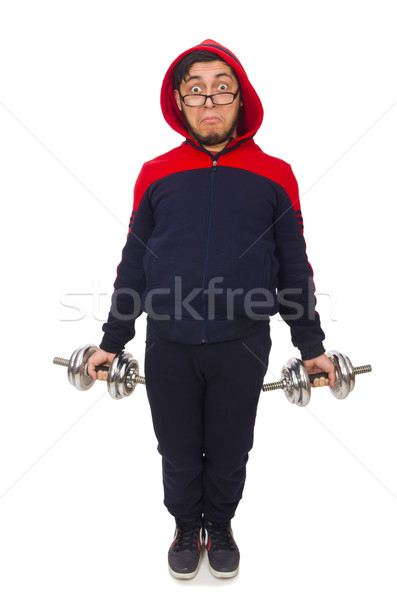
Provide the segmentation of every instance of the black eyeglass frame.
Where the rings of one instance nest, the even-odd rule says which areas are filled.
[[[236,93],[230,92],[218,92],[214,94],[209,95],[199,94],[187,94],[180,97],[185,105],[190,108],[195,108],[203,106],[206,104],[207,98],[210,98],[212,103],[216,106],[226,106],[232,104],[235,100],[240,91],[239,87]],[[224,103],[218,103],[214,102],[213,97],[219,95],[224,95],[228,94],[234,97],[230,102]],[[191,105],[186,103],[185,100],[186,97],[191,97],[191,96],[204,98],[203,104]]]

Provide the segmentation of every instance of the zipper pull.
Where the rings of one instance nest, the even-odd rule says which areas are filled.
[[[213,160],[212,166],[212,170],[215,171],[216,171],[217,164],[217,160]]]

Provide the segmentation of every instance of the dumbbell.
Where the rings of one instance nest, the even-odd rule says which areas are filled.
[[[107,382],[108,391],[111,397],[115,399],[120,399],[125,397],[131,395],[138,383],[145,384],[145,378],[139,375],[139,363],[127,352],[124,351],[115,356],[110,367],[100,366],[96,367],[95,371],[108,371]],[[76,349],[69,359],[55,357],[52,363],[62,366],[67,367],[67,374],[69,383],[81,391],[85,391],[89,389],[94,385],[95,381],[87,372],[88,360],[98,349],[96,345],[88,344]]]
[[[323,377],[328,378],[328,373],[320,373],[308,374],[304,367],[303,361],[297,358],[291,358],[283,367],[281,371],[281,380],[277,382],[263,384],[262,389],[264,392],[282,389],[290,402],[299,406],[304,407],[309,403],[311,395],[311,383],[317,378]],[[330,389],[331,393],[338,399],[345,399],[355,387],[355,376],[361,374],[373,371],[371,365],[366,365],[358,367],[354,367],[347,356],[337,351],[333,350],[326,353],[326,356],[330,359],[334,366],[336,375],[335,387]]]

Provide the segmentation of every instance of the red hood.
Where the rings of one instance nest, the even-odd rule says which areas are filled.
[[[240,115],[237,130],[239,141],[244,138],[249,138],[253,136],[259,128],[263,119],[263,109],[262,104],[255,90],[249,80],[246,73],[241,64],[234,54],[229,50],[213,40],[208,39],[200,44],[181,53],[172,63],[168,69],[164,78],[161,90],[161,106],[164,118],[172,128],[183,136],[191,138],[181,113],[178,108],[175,101],[173,91],[173,73],[177,63],[187,54],[197,50],[205,50],[216,54],[234,69],[238,77],[242,94],[244,104],[240,111]]]

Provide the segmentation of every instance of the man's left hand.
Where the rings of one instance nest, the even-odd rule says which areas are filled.
[[[308,374],[313,374],[321,372],[326,372],[330,376],[327,378],[323,377],[314,379],[312,386],[315,387],[321,387],[327,385],[334,389],[335,383],[335,368],[333,364],[326,354],[323,354],[315,358],[308,360],[303,360],[304,367]]]

